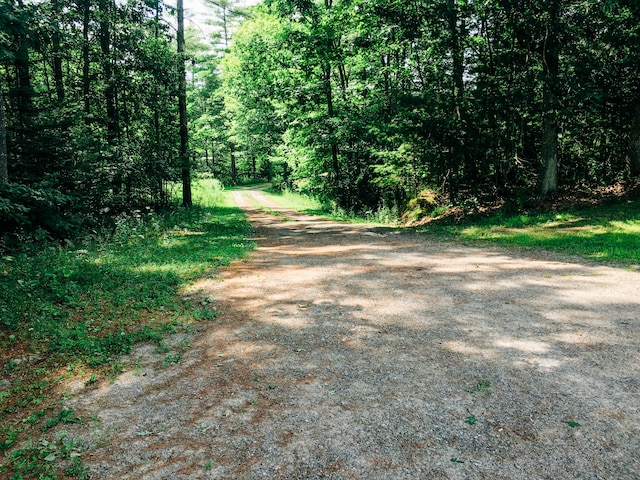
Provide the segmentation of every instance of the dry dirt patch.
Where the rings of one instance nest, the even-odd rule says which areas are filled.
[[[93,478],[152,479],[321,479],[632,479],[640,477],[640,328],[639,323],[640,275],[624,270],[565,261],[551,255],[527,255],[499,249],[473,248],[409,233],[321,220],[279,208],[276,217],[251,207],[257,202],[276,210],[256,191],[235,194],[255,225],[259,246],[250,258],[227,269],[219,279],[201,281],[191,289],[216,301],[220,314],[215,322],[200,326],[198,334],[173,339],[174,346],[191,342],[180,363],[163,367],[152,346],[139,348],[129,361],[141,366],[122,375],[114,384],[78,393],[67,403],[95,421],[91,432],[70,426],[92,453],[84,458]]]

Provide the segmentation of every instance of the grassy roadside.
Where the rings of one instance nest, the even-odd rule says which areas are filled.
[[[623,265],[636,269],[640,263],[640,200],[582,208],[577,208],[562,212],[537,213],[506,216],[500,214],[484,219],[451,225],[429,225],[419,228],[421,232],[445,235],[465,240],[470,240],[496,244],[507,247],[515,247],[531,249],[542,249],[580,256],[596,261]]]
[[[89,386],[115,377],[124,369],[119,357],[129,352],[138,342],[154,342],[160,345],[165,334],[191,329],[192,323],[215,318],[215,306],[190,300],[181,295],[181,288],[203,276],[215,274],[216,268],[244,255],[252,246],[249,224],[240,210],[232,206],[213,180],[194,183],[194,209],[178,209],[166,216],[143,211],[118,219],[114,235],[108,239],[67,248],[50,247],[42,251],[0,258],[0,435],[0,478],[56,478],[56,473],[83,477],[82,454],[72,442],[62,437],[51,437],[57,425],[81,421],[72,410],[64,408],[63,398],[56,391],[56,386],[68,378],[77,378]],[[66,467],[60,472],[61,461]]]
[[[529,249],[542,249],[580,256],[599,262],[618,264],[636,269],[640,264],[640,201],[623,201],[617,203],[586,208],[576,208],[561,212],[540,213],[509,215],[499,213],[488,218],[469,220],[447,225],[431,223],[417,229],[417,232],[435,234],[470,241],[477,241],[481,243]],[[266,195],[280,205],[306,213],[319,215],[339,220],[353,220],[355,219],[332,214],[318,201],[289,192],[277,193],[266,191]]]
[[[285,191],[263,190],[262,193],[274,202],[283,207],[292,209],[309,215],[313,215],[334,220],[343,221],[353,223],[370,223],[380,225],[391,225],[397,223],[397,214],[389,210],[373,211],[361,216],[354,215],[343,210],[333,208],[329,205],[325,204],[318,200],[289,191]]]

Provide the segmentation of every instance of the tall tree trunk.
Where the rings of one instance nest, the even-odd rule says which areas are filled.
[[[106,83],[105,96],[107,119],[107,134],[109,144],[113,146],[117,145],[119,130],[119,121],[116,100],[116,90],[115,81],[111,56],[111,27],[110,25],[113,5],[112,0],[101,0],[99,3],[100,14],[100,45],[103,58],[103,71]]]
[[[331,123],[335,115],[333,101],[333,94],[331,80],[332,69],[328,60],[323,69],[323,80],[326,98],[328,119]],[[338,183],[341,177],[339,161],[339,155],[338,144],[333,137],[330,142],[331,158],[334,180],[334,186],[338,186]],[[324,0],[325,11],[333,8],[333,0]],[[338,196],[341,203],[340,197],[343,196],[343,189],[338,188]],[[334,49],[335,47],[333,39],[331,38],[329,48]]]
[[[466,156],[464,114],[462,107],[462,102],[464,94],[464,54],[460,38],[465,29],[464,22],[459,23],[459,9],[457,0],[448,0],[448,20],[451,39],[450,45],[452,60],[452,82],[451,93],[453,116],[450,151],[451,155],[449,194],[451,202],[456,201],[458,186],[458,178],[461,168],[467,165]]]
[[[4,104],[4,98],[2,88],[0,88],[0,185],[8,183],[8,159],[7,155],[6,132],[6,122]]]
[[[58,0],[53,0],[52,5],[56,23],[52,37],[53,47],[53,66],[54,80],[58,102],[62,103],[65,98],[65,94],[63,81],[62,60],[62,55],[60,39],[59,25],[60,5]]]
[[[91,110],[90,99],[90,69],[89,46],[89,33],[90,11],[91,0],[84,0],[83,5],[83,43],[82,47],[83,61],[83,72],[82,76],[83,94],[84,111],[86,115],[86,120],[88,123]]]
[[[335,112],[334,112],[332,88],[331,81],[331,68],[328,64],[324,70],[324,83],[327,106],[327,111],[330,122],[334,118]],[[331,149],[332,167],[336,182],[340,179],[340,170],[338,154],[338,146],[335,140],[332,138],[330,147]]]
[[[237,185],[237,167],[235,159],[235,147],[233,142],[229,143],[230,152],[231,174],[232,181],[232,185]]]
[[[558,186],[558,129],[557,110],[559,103],[557,94],[559,67],[559,55],[560,45],[558,39],[559,9],[559,0],[554,0],[549,11],[550,18],[546,30],[543,49],[543,70],[544,74],[543,95],[543,111],[541,155],[542,167],[538,184],[538,190],[541,195],[545,196],[557,190]]]
[[[183,0],[177,0],[177,18],[178,22],[177,37],[177,48],[179,67],[179,82],[178,87],[180,138],[180,156],[182,183],[183,206],[187,207],[192,205],[191,182],[191,174],[190,161],[188,151],[187,99],[186,98],[186,79],[185,62],[184,15]]]
[[[629,172],[632,178],[640,177],[640,103],[637,103],[634,109],[633,118],[631,126],[631,130],[629,136]]]
[[[17,84],[17,91],[15,95],[17,99],[17,113],[19,128],[19,137],[29,136],[30,130],[31,117],[33,113],[33,90],[31,82],[31,74],[30,70],[31,66],[28,41],[25,35],[21,34],[17,38],[18,44],[18,50],[15,55],[14,64],[16,70]],[[18,0],[18,4],[21,9],[25,8],[22,0]]]

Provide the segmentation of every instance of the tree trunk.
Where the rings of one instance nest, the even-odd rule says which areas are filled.
[[[232,185],[237,185],[237,168],[235,158],[235,148],[233,143],[230,143],[229,148],[230,146],[230,153],[231,171]]]
[[[7,155],[6,132],[6,124],[4,104],[4,98],[2,88],[0,88],[0,185],[8,183],[8,160]]]
[[[107,119],[107,135],[109,144],[113,146],[118,144],[119,124],[118,113],[116,103],[116,94],[115,81],[111,56],[111,32],[110,25],[112,13],[112,0],[101,0],[99,6],[101,14],[100,23],[100,45],[103,58],[103,71],[106,83],[105,96]]]
[[[324,82],[327,106],[327,112],[330,122],[334,117],[334,112],[331,79],[331,67],[327,65],[324,71]],[[333,138],[330,145],[332,162],[333,173],[336,181],[340,179],[340,170],[338,154],[338,145]]]
[[[30,70],[31,66],[28,41],[26,35],[20,34],[18,37],[18,50],[15,55],[14,64],[16,70],[17,84],[17,90],[15,94],[17,101],[17,112],[20,136],[21,138],[30,134],[30,129],[31,119],[33,112],[33,91]],[[18,0],[18,4],[21,9],[25,9],[23,0]]]
[[[559,66],[559,54],[560,46],[558,41],[557,32],[559,20],[559,1],[555,0],[550,9],[550,18],[544,41],[543,58],[544,83],[543,88],[543,126],[541,150],[542,167],[537,189],[541,195],[545,196],[557,190],[558,186],[558,132],[557,109],[559,104],[557,93]]]
[[[451,38],[452,74],[451,101],[452,99],[453,116],[450,151],[451,155],[449,193],[450,201],[455,202],[457,197],[458,183],[458,177],[462,168],[473,170],[468,164],[465,142],[465,130],[464,113],[462,107],[462,102],[464,94],[464,53],[461,44],[461,36],[465,34],[465,27],[464,22],[459,22],[459,9],[457,0],[448,0],[448,21]],[[466,174],[474,175],[473,171]]]
[[[183,0],[177,0],[177,18],[178,22],[177,37],[177,48],[179,67],[179,82],[178,87],[180,138],[180,156],[182,183],[182,193],[183,195],[182,206],[187,207],[192,205],[191,182],[191,170],[188,149],[187,99],[186,96],[186,79],[185,62],[184,15]]]
[[[87,116],[86,122],[90,121],[88,117],[91,111],[90,104],[90,81],[89,77],[90,73],[89,42],[90,4],[91,0],[84,0],[83,7],[83,44],[82,48],[83,60],[83,72],[82,77],[83,93],[84,111]]]
[[[65,94],[63,81],[62,60],[62,54],[60,40],[59,24],[60,6],[58,0],[53,0],[52,5],[56,23],[52,37],[53,47],[53,66],[54,80],[58,102],[62,103],[65,98]]]
[[[629,172],[632,179],[640,177],[640,103],[637,103],[634,109],[633,118],[631,126],[631,130],[629,136]]]

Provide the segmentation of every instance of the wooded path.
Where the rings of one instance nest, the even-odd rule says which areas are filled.
[[[215,301],[220,314],[215,322],[201,325],[198,333],[174,336],[171,346],[191,342],[180,363],[166,368],[152,347],[141,347],[131,359],[143,368],[123,374],[116,382],[73,400],[78,411],[94,411],[100,420],[86,443],[102,441],[87,462],[93,478],[152,479],[214,478],[219,479],[632,479],[640,477],[640,274],[546,254],[469,246],[407,231],[322,220],[277,207],[257,191],[245,190],[233,194],[254,225],[258,246],[250,257],[225,269],[220,277],[201,280],[186,293]]]

